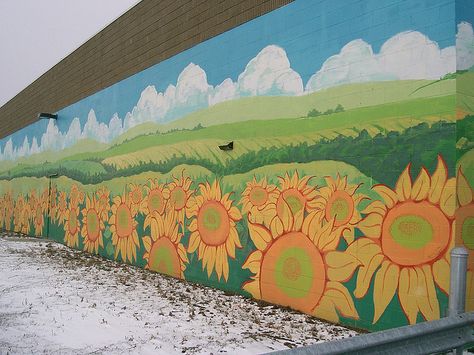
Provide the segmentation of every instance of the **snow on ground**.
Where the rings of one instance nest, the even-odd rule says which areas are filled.
[[[43,240],[2,235],[0,239],[0,353],[59,353],[63,354],[110,353],[175,354],[179,353],[200,354],[234,353],[245,354],[261,353],[356,335],[354,331],[322,322],[308,316],[274,306],[262,304],[240,296],[230,296],[221,291],[178,280],[130,266],[103,259]]]

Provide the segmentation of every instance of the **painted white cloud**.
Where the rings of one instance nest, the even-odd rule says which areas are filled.
[[[93,139],[100,142],[105,143],[109,141],[109,129],[107,124],[98,121],[95,112],[92,108],[89,112],[88,117],[83,129],[82,137],[85,138]]]
[[[23,143],[18,149],[16,153],[16,157],[24,157],[30,154],[30,150],[29,141],[27,136],[25,136]]]
[[[367,43],[360,39],[349,42],[338,54],[330,57],[323,64],[320,70],[311,77],[306,86],[306,90],[311,92],[339,85],[353,83],[372,81],[389,80],[426,79],[438,79],[447,74],[455,71],[456,55],[454,45],[440,50],[439,45],[418,31],[406,31],[392,37],[383,44],[379,53],[374,53],[372,47]]]
[[[459,70],[465,70],[469,69],[474,66],[474,33],[473,29],[472,24],[466,22],[462,22],[457,25],[456,46],[457,68]]]
[[[112,140],[121,135],[123,132],[122,120],[119,117],[117,113],[115,113],[109,122],[109,139]]]
[[[63,149],[64,145],[64,136],[59,130],[53,119],[50,119],[47,126],[46,132],[42,135],[40,143],[40,150],[43,151],[55,150],[59,150]]]
[[[233,82],[230,78],[226,78],[222,83],[218,85],[210,92],[209,97],[209,106],[212,106],[221,102],[232,100],[238,98],[239,96],[237,89],[237,84]]]
[[[73,145],[82,137],[81,126],[80,121],[78,117],[75,117],[71,122],[71,123],[67,132],[65,136],[64,143],[64,147],[68,147]]]
[[[36,154],[40,152],[40,150],[36,137],[33,137],[31,146],[30,150],[30,154]]]
[[[15,159],[14,158],[13,145],[12,138],[9,138],[5,145],[4,149],[3,154],[4,159],[9,160]]]
[[[238,76],[238,91],[241,96],[274,95],[297,95],[303,92],[303,83],[299,74],[290,67],[290,63],[284,49],[275,45],[269,45],[260,51],[257,56],[248,63],[244,71]]]

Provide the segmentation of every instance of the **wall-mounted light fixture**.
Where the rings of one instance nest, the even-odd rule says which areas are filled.
[[[42,112],[38,114],[38,119],[55,119],[55,121],[58,117],[58,115],[56,114]]]
[[[232,141],[227,144],[225,145],[219,145],[219,149],[225,151],[233,150],[234,142]]]

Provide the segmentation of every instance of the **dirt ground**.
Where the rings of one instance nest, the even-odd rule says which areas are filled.
[[[117,263],[74,250],[48,241],[3,234],[0,238],[0,354],[37,353],[83,354],[87,353],[214,354],[223,353],[256,354],[357,335],[355,331],[325,323],[308,316],[275,306],[258,303],[240,296],[228,295],[221,291],[178,280],[130,266]]]

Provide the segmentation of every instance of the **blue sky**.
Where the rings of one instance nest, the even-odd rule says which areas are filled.
[[[420,31],[439,44],[441,48],[454,45],[455,37],[454,0],[362,0],[349,2],[344,0],[299,0],[211,39],[177,55],[64,109],[59,112],[61,119],[57,122],[61,131],[67,131],[72,118],[79,117],[83,126],[89,111],[93,107],[99,121],[108,122],[115,112],[122,118],[137,102],[141,92],[147,85],[154,85],[158,91],[164,91],[169,84],[175,84],[179,74],[191,61],[205,70],[209,84],[216,85],[229,77],[235,81],[246,65],[261,49],[270,44],[275,44],[285,49],[293,69],[300,74],[305,85],[311,75],[315,73],[327,58],[339,52],[342,47],[352,40],[360,38],[372,45],[374,52],[378,52],[381,46],[387,39],[400,32],[411,30]],[[46,122],[24,129],[20,135],[14,135],[14,144],[23,142],[25,132],[31,140],[33,133],[39,139]]]

